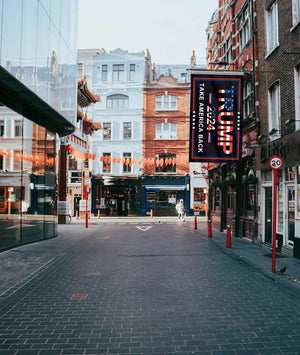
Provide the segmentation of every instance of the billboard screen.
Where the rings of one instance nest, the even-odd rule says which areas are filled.
[[[191,92],[190,115],[190,151],[189,158],[190,162],[235,162],[240,161],[241,157],[242,125],[243,117],[243,109],[242,105],[243,95],[243,73],[216,72],[212,73],[208,72],[191,74]]]

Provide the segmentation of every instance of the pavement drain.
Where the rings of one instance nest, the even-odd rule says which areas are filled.
[[[94,276],[99,276],[99,272],[89,272],[85,275],[89,277]]]
[[[76,293],[72,295],[70,299],[70,300],[74,300],[79,301],[86,300],[88,296],[88,294],[76,294]]]

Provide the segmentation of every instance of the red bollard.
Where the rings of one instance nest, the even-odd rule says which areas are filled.
[[[151,208],[150,218],[153,218],[153,210]]]
[[[100,219],[101,214],[99,209],[98,211],[98,218]]]
[[[231,248],[231,226],[227,225],[227,229],[226,244],[226,248]]]
[[[194,216],[194,228],[196,231],[197,227],[197,218],[198,217]]]
[[[208,238],[212,238],[212,229],[211,220],[208,220]]]

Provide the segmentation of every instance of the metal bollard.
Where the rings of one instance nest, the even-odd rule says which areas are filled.
[[[100,209],[98,211],[98,218],[100,219],[101,216]]]
[[[230,248],[232,247],[231,244],[231,226],[229,225],[227,225],[227,229],[226,244],[226,248]]]
[[[208,220],[208,238],[212,238],[212,227],[211,220]]]
[[[197,228],[197,218],[198,217],[194,216],[194,230],[198,229]]]

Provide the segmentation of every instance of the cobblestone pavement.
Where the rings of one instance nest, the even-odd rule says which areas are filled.
[[[232,257],[213,242],[198,230],[194,230],[191,223],[169,222],[142,223],[134,221],[130,222],[91,224],[87,230],[81,223],[59,226],[60,236],[50,240],[13,249],[0,254],[1,281],[0,318],[0,354],[153,354],[300,354],[300,294],[298,289],[288,289],[240,259]],[[8,275],[14,275],[12,281]]]

